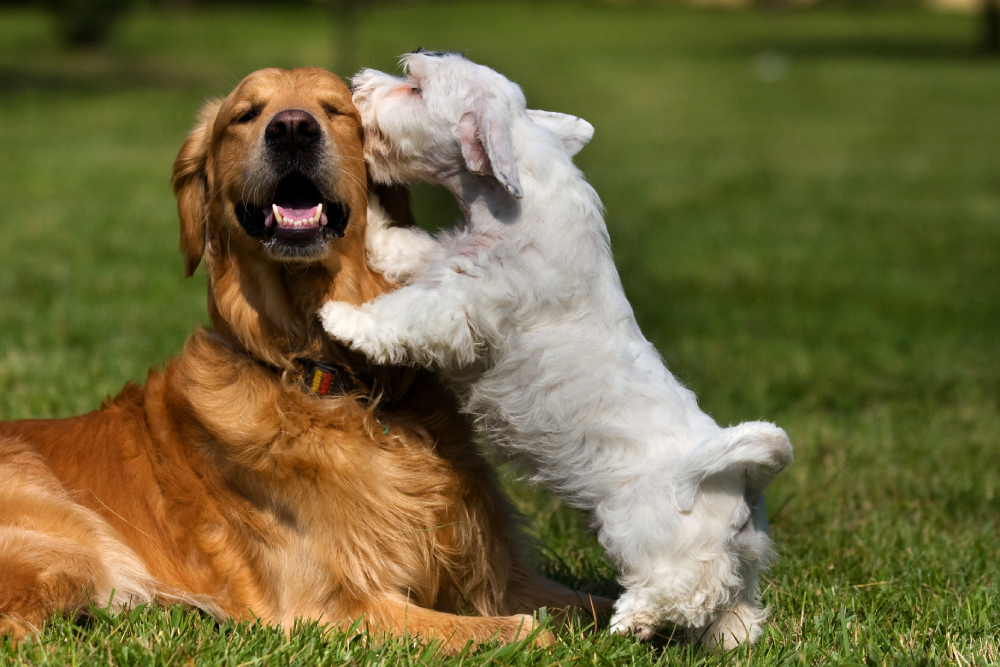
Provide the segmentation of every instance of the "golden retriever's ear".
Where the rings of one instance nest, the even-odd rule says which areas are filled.
[[[404,184],[385,185],[381,184],[375,184],[369,179],[369,190],[376,194],[382,207],[396,226],[415,226],[416,222],[411,209],[411,199],[408,187]]]
[[[191,277],[199,263],[205,248],[205,229],[208,212],[208,180],[207,161],[214,122],[222,100],[206,102],[200,111],[198,123],[183,145],[174,164],[171,181],[176,198],[181,227],[180,244],[186,263],[186,277]]]

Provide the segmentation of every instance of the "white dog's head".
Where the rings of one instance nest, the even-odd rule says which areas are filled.
[[[352,79],[355,104],[361,113],[365,132],[365,152],[372,178],[380,184],[421,180],[444,184],[463,169],[470,173],[494,178],[514,197],[523,197],[516,161],[516,136],[511,130],[518,122],[531,122],[552,132],[552,141],[563,146],[570,156],[577,152],[593,137],[593,127],[584,120],[570,115],[526,109],[525,97],[518,86],[490,68],[471,62],[460,54],[420,51],[403,56],[406,77],[397,77],[374,70],[364,70]]]

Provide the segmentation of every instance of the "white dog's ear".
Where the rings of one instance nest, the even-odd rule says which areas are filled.
[[[745,482],[745,494],[751,496],[761,492],[780,471],[792,461],[792,447],[784,430],[768,422],[749,422],[725,429],[709,440],[701,443],[682,458],[674,474],[674,500],[679,511],[688,512],[692,510],[700,484],[710,476],[727,471],[737,471]]]
[[[551,131],[561,139],[570,156],[574,156],[585,146],[589,143],[594,134],[594,127],[585,119],[562,113],[528,109],[527,114],[534,123]]]
[[[512,142],[509,129],[506,123],[491,118],[488,112],[477,113],[467,112],[461,118],[459,124],[459,136],[463,157],[470,172],[476,174],[494,176],[509,193],[517,198],[522,198],[523,194],[514,160]]]

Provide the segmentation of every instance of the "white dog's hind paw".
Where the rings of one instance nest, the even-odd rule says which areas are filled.
[[[612,617],[610,625],[610,632],[624,636],[632,637],[640,641],[648,641],[655,635],[657,628],[651,615],[640,610],[623,610],[618,612]]]
[[[639,641],[648,641],[652,639],[656,631],[652,625],[646,624],[636,624],[618,623],[611,625],[610,631],[615,634],[633,638]]]
[[[734,609],[721,612],[710,625],[695,632],[701,641],[712,653],[722,653],[747,643],[754,644],[763,633],[762,625],[767,612],[741,602]]]

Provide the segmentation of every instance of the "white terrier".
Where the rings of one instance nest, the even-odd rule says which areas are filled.
[[[494,71],[455,54],[420,52],[405,56],[406,79],[367,69],[354,78],[354,98],[363,118],[370,175],[382,183],[422,180],[443,185],[457,198],[467,222],[437,239],[415,228],[391,228],[376,203],[371,203],[369,255],[374,267],[407,285],[358,308],[339,302],[327,303],[319,312],[328,333],[380,363],[414,363],[441,371],[490,441],[573,505],[591,512],[601,543],[620,569],[625,592],[616,603],[611,630],[647,638],[667,623],[689,628],[712,648],[729,648],[758,638],[765,612],[758,607],[758,573],[773,557],[759,494],[793,456],[785,431],[767,422],[751,422],[724,429],[698,408],[695,395],[679,384],[639,330],[614,265],[599,198],[570,160],[590,139],[594,129],[578,117],[527,110],[521,89]]]

